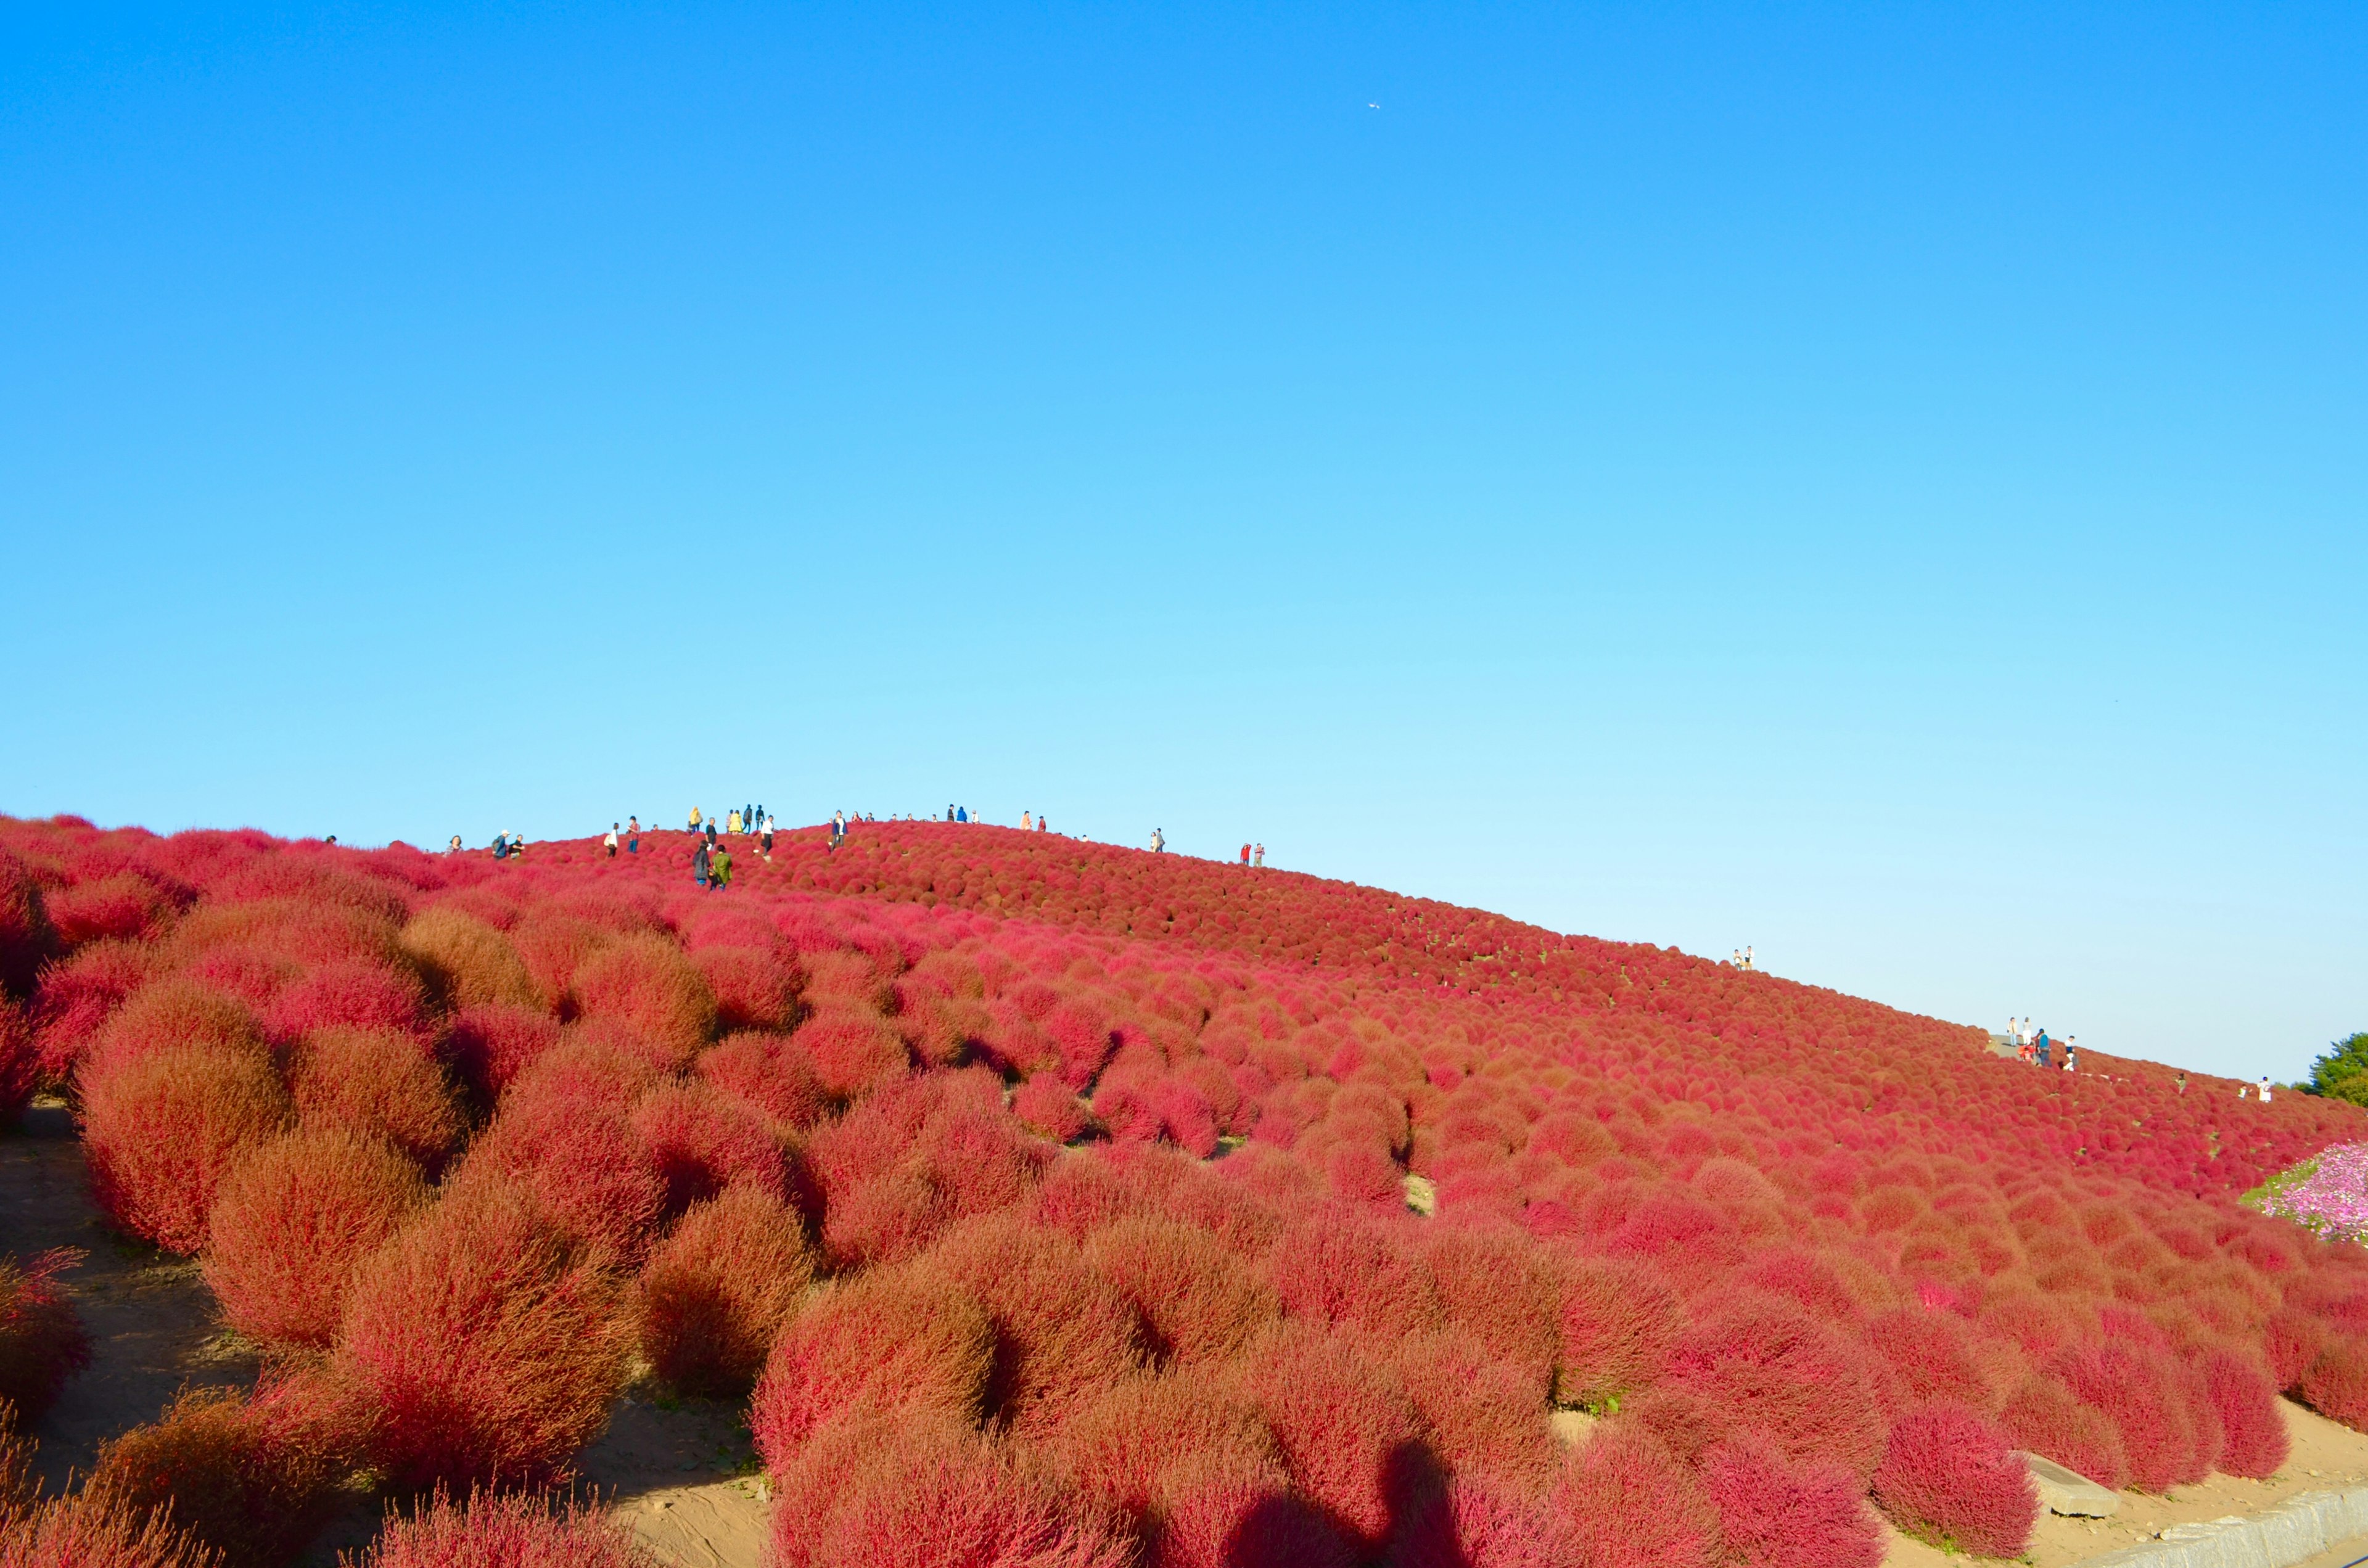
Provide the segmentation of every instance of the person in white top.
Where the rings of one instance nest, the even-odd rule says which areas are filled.
[[[1160,829],[1156,827],[1150,840],[1150,848],[1155,853],[1162,852],[1164,848],[1164,835]]]
[[[619,835],[616,824],[612,824],[612,829],[605,835],[604,844],[608,857],[613,859],[619,851]]]
[[[2259,1080],[2258,1090],[2259,1099],[2264,1104],[2271,1102],[2271,1082],[2264,1074]]]

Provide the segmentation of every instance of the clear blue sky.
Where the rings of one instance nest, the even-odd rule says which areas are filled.
[[[2356,6],[1399,6],[336,7],[12,10],[0,25],[1,811],[422,842],[570,834],[761,798],[785,820],[965,806],[1213,855],[1259,838],[1277,863],[1716,956],[1748,941],[1777,971],[1993,1028],[2021,1013],[2100,1048],[2280,1079],[2368,1017],[2362,643],[2368,536],[2368,14]]]

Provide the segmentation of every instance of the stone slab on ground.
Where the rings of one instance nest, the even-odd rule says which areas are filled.
[[[2026,1451],[2016,1450],[2032,1476],[2042,1505],[2054,1514],[2070,1517],[2108,1517],[2118,1511],[2121,1494],[2042,1456]]]

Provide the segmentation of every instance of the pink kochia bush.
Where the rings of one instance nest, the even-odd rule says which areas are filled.
[[[59,1277],[80,1262],[83,1255],[72,1249],[53,1249],[21,1265],[0,1254],[0,1437],[14,1425],[37,1423],[54,1403],[67,1379],[88,1365],[91,1345],[80,1319],[59,1284]]]
[[[2026,1546],[2038,1512],[2038,1500],[2029,1474],[2005,1432],[1973,1411],[1946,1405],[1927,1405],[1909,1410],[1893,1424],[1884,1457],[1873,1478],[1873,1494],[1883,1508],[1904,1531],[1980,1556],[2003,1558],[2020,1555]]]
[[[1848,1568],[1870,1560],[1878,1506],[1906,1528],[1975,1550],[2010,1550],[2029,1514],[2003,1446],[2032,1449],[2110,1484],[2274,1470],[2285,1451],[2278,1392],[2368,1424],[2368,1253],[2238,1201],[2274,1171],[2368,1137],[2358,1108],[2299,1096],[2237,1101],[2234,1086],[2100,1055],[2068,1075],[1996,1060],[1976,1031],[1661,949],[1578,937],[1350,885],[975,825],[863,823],[840,844],[792,830],[716,895],[691,884],[687,836],[656,832],[613,861],[589,843],[537,844],[524,862],[0,820],[0,931],[13,954],[0,1008],[1,1108],[21,1091],[28,1028],[46,1082],[76,1102],[95,1189],[111,1224],[199,1257],[227,1320],[351,1401],[350,1437],[320,1451],[402,1488],[537,1485],[596,1435],[635,1356],[661,1386],[739,1398],[776,1484],[775,1544],[784,1563],[904,1561],[921,1541],[946,1562],[1509,1568]],[[331,1483],[263,1464],[256,1403],[196,1403],[142,1427],[116,1509],[185,1517],[236,1545],[252,1502]],[[393,1526],[381,1554],[592,1552],[615,1545],[535,1512],[478,1502]],[[32,1405],[74,1369],[72,1335],[25,1335],[12,1352]],[[1565,1449],[1554,1407],[1592,1412],[1595,1435]]]

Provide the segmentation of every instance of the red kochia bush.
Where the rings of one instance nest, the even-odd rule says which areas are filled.
[[[905,1042],[884,1018],[867,1011],[830,1006],[802,1023],[791,1039],[814,1069],[817,1085],[827,1097],[843,1101],[902,1074],[909,1064]]]
[[[622,937],[598,949],[574,972],[573,990],[581,1012],[587,1017],[613,1019],[630,1026],[667,1050],[677,1066],[686,1066],[712,1036],[717,1023],[717,999],[698,967],[668,939],[653,934]]]
[[[676,1213],[730,1187],[746,1185],[779,1199],[788,1193],[787,1160],[759,1110],[706,1084],[668,1083],[654,1087],[632,1109],[631,1125],[666,1183],[667,1211]]]
[[[2057,1378],[2036,1373],[2023,1381],[2008,1400],[2000,1422],[2018,1446],[2045,1457],[2107,1488],[2117,1491],[2130,1483],[2130,1471],[2117,1426],[2104,1413],[2082,1403]]]
[[[268,1345],[326,1347],[336,1334],[359,1264],[383,1244],[429,1196],[416,1165],[377,1140],[331,1126],[301,1130],[254,1150],[222,1182],[211,1216],[203,1270],[227,1321],[240,1332]]]
[[[2198,1369],[2223,1431],[2223,1446],[2216,1468],[2226,1474],[2266,1480],[2286,1461],[2291,1443],[2270,1381],[2256,1363],[2226,1349],[2214,1349],[2204,1354]]]
[[[459,1009],[505,1006],[541,1010],[535,983],[517,949],[501,931],[459,909],[447,906],[426,910],[403,929],[398,943],[447,1006]]]
[[[29,992],[40,965],[56,947],[56,937],[48,917],[42,890],[20,858],[6,847],[0,847],[0,988],[21,995]]]
[[[918,1568],[1129,1568],[1136,1560],[1135,1543],[1112,1518],[976,1434],[939,1417],[882,1426],[855,1423],[825,1435],[780,1476],[780,1500],[774,1512],[772,1543],[779,1568],[836,1568],[841,1564],[898,1563]]]
[[[663,1211],[667,1187],[653,1158],[634,1136],[626,1115],[613,1105],[551,1084],[531,1094],[525,1085],[512,1092],[492,1126],[478,1137],[452,1181],[461,1187],[505,1186],[532,1202],[538,1210],[574,1240],[610,1259],[639,1260]]]
[[[2302,1398],[2321,1414],[2356,1427],[2368,1427],[2368,1350],[2357,1339],[2334,1339],[2315,1358],[2299,1380],[2298,1389]]]
[[[1276,1491],[1287,1489],[1288,1480],[1280,1451],[1262,1418],[1244,1400],[1173,1375],[1124,1379],[1105,1391],[1053,1435],[1046,1449],[1054,1465],[1079,1491],[1114,1507],[1137,1528],[1156,1528],[1157,1517],[1178,1480],[1201,1480],[1219,1473],[1271,1483]]]
[[[1796,1461],[1756,1435],[1744,1434],[1708,1451],[1701,1467],[1705,1492],[1715,1506],[1728,1560],[1742,1568],[1877,1568],[1884,1552],[1878,1523],[1861,1504],[1860,1484],[1839,1468],[1819,1460]]]
[[[769,1348],[782,1327],[799,1309],[812,1275],[812,1262],[799,1221],[778,1199],[754,1187],[734,1187],[691,1209],[653,1252],[639,1278],[636,1303],[643,1352],[660,1380],[686,1392],[721,1394],[745,1390],[764,1367]]]
[[[141,1056],[171,1048],[209,1045],[257,1055],[265,1050],[260,1025],[252,1011],[238,999],[184,977],[174,976],[148,984],[131,995],[101,1028],[87,1052],[86,1069],[121,1066]]]
[[[444,1048],[454,1071],[479,1100],[488,1105],[536,1060],[561,1042],[561,1029],[557,1021],[537,1008],[495,1002],[467,1006],[453,1016]]]
[[[85,1494],[45,1500],[17,1514],[0,1507],[0,1562],[10,1568],[223,1568],[222,1557],[154,1517]]]
[[[1873,1395],[1871,1369],[1861,1351],[1786,1300],[1744,1291],[1683,1332],[1671,1358],[1668,1382],[1677,1392],[1696,1396],[1728,1430],[1757,1434],[1794,1460],[1820,1460],[1860,1478],[1871,1476],[1882,1454],[1886,1431]]]
[[[936,1413],[966,1424],[977,1420],[996,1355],[996,1330],[982,1307],[941,1278],[910,1265],[838,1279],[810,1302],[776,1339],[752,1403],[748,1421],[759,1451],[776,1477],[786,1474],[799,1450],[823,1425],[843,1415]]]
[[[749,947],[703,946],[690,954],[692,961],[705,980],[716,1002],[718,1028],[727,1030],[785,1028],[793,1019],[798,976],[793,967],[766,950]]]
[[[1555,1398],[1571,1406],[1596,1403],[1650,1382],[1664,1370],[1682,1322],[1676,1290],[1656,1267],[1642,1260],[1580,1258],[1568,1261],[1563,1271]]]
[[[44,969],[31,1016],[40,1050],[41,1077],[59,1084],[67,1081],[85,1050],[118,1006],[153,977],[158,961],[153,949],[126,942],[100,940]]]
[[[336,1365],[382,1410],[376,1455],[401,1485],[534,1483],[547,1476],[603,1426],[624,1366],[613,1288],[518,1196],[489,1187],[448,1197],[367,1265],[356,1285],[336,1347]]]
[[[472,1494],[465,1505],[456,1506],[440,1491],[411,1518],[393,1517],[354,1568],[658,1568],[658,1561],[632,1540],[629,1531],[594,1508],[518,1494]]]
[[[71,949],[97,939],[133,939],[150,935],[168,922],[176,910],[176,902],[149,879],[126,870],[86,881],[50,895],[45,902],[47,914],[63,944]]]
[[[822,1119],[827,1106],[814,1070],[804,1051],[782,1036],[755,1032],[734,1033],[700,1055],[696,1065],[699,1077],[759,1108],[777,1122],[802,1131]]]
[[[1439,1223],[1423,1250],[1423,1258],[1449,1323],[1473,1335],[1492,1358],[1533,1381],[1542,1403],[1552,1384],[1559,1347],[1563,1296],[1561,1277],[1542,1247],[1520,1229],[1480,1222],[1458,1224],[1451,1221]]]
[[[985,1308],[995,1324],[997,1341],[996,1380],[989,1394],[996,1407],[1023,1435],[1040,1434],[1115,1380],[1141,1366],[1140,1320],[1123,1297],[1087,1266],[1078,1247],[1065,1237],[1033,1225],[1019,1214],[996,1213],[963,1221],[924,1257],[922,1266],[948,1279]]]
[[[85,1065],[82,1079],[84,1142],[95,1200],[112,1224],[173,1252],[194,1255],[203,1246],[216,1187],[240,1157],[283,1128],[290,1111],[285,1090],[266,1056],[258,1052],[202,1044],[162,1049],[124,1061],[98,1060]]]
[[[168,1521],[233,1564],[265,1568],[289,1562],[302,1549],[334,1506],[335,1487],[359,1453],[367,1417],[362,1408],[330,1380],[313,1374],[265,1383],[249,1398],[221,1388],[187,1391],[154,1423],[134,1429],[103,1446],[85,1490],[117,1507]]]
[[[308,1127],[345,1129],[360,1136],[379,1138],[434,1176],[464,1131],[461,1108],[440,1067],[413,1040],[393,1032],[333,1026],[309,1035],[291,1055],[290,1077],[300,1120]]]
[[[53,1249],[21,1265],[0,1254],[0,1405],[11,1408],[23,1426],[37,1423],[55,1401],[68,1377],[88,1366],[91,1344],[76,1312],[57,1284],[57,1276],[79,1262],[84,1255],[74,1249]],[[0,1411],[0,1434],[5,1434],[9,1420]]]
[[[1013,1095],[1012,1112],[1026,1125],[1060,1142],[1067,1143],[1083,1135],[1094,1123],[1093,1114],[1084,1102],[1054,1074],[1043,1072],[1028,1078]]]
[[[423,1041],[429,1032],[421,986],[408,971],[370,963],[349,962],[322,966],[279,993],[264,1009],[265,1030],[276,1041],[291,1041],[331,1027],[392,1032]]]
[[[1583,1568],[1709,1568],[1720,1560],[1716,1510],[1693,1474],[1636,1421],[1620,1418],[1607,1424],[1571,1455],[1552,1492],[1552,1512]]]
[[[1133,1216],[1118,1219],[1087,1235],[1084,1253],[1090,1267],[1114,1286],[1142,1317],[1153,1353],[1189,1365],[1224,1360],[1281,1314],[1281,1299],[1258,1271],[1208,1233],[1159,1217]]]
[[[1397,1239],[1382,1221],[1337,1201],[1319,1206],[1277,1242],[1268,1267],[1288,1314],[1318,1323],[1352,1324],[1386,1337],[1425,1330],[1439,1325],[1441,1312],[1430,1280]]]
[[[1908,1411],[1893,1424],[1884,1457],[1873,1479],[1873,1493],[1879,1505],[1903,1530],[1937,1544],[1947,1542],[1977,1557],[2018,1557],[2025,1549],[2039,1509],[2031,1477],[2005,1432],[1967,1407],[1929,1403]]]
[[[2163,1350],[2107,1339],[2068,1347],[2052,1359],[2048,1369],[2085,1403],[2103,1413],[2114,1424],[2129,1470],[2129,1484],[2156,1493],[2203,1479],[2217,1459],[2219,1443],[2216,1419],[2206,1426],[2201,1392],[2183,1369]]]
[[[1269,1423],[1299,1491],[1370,1545],[1379,1542],[1392,1521],[1410,1505],[1422,1480],[1414,1410],[1401,1389],[1343,1335],[1288,1323],[1258,1340],[1236,1363],[1239,1386]]]
[[[0,1129],[7,1128],[28,1105],[43,1074],[41,1057],[30,1025],[22,1009],[5,996],[0,994]]]

